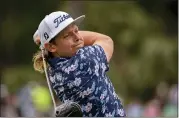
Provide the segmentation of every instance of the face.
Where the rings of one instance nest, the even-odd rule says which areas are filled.
[[[78,27],[74,24],[71,24],[60,33],[57,35],[54,41],[54,43],[48,43],[46,47],[48,48],[48,51],[52,52],[52,53],[54,56],[69,57],[73,56],[77,51],[80,48],[84,46],[84,42],[83,38],[79,33]]]

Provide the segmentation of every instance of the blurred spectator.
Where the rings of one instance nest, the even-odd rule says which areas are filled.
[[[156,98],[155,98],[151,100],[146,104],[143,114],[144,117],[159,117],[161,113],[160,105],[160,101]]]
[[[156,88],[156,96],[159,100],[160,98],[161,106],[162,108],[165,103],[166,102],[169,90],[169,86],[166,82],[162,81],[163,82],[160,82]]]
[[[177,106],[178,102],[178,85],[176,84],[172,86],[169,92],[168,99],[168,101],[169,103]]]
[[[35,82],[29,82],[28,84],[21,88],[18,94],[10,94],[6,85],[1,84],[1,97],[0,95],[1,101],[1,112],[0,116],[3,117],[52,117],[53,115],[53,109],[51,99],[48,88],[39,84]],[[158,93],[160,93],[160,95],[158,94],[146,104],[145,105],[141,103],[141,101],[137,98],[133,98],[129,104],[126,107],[127,116],[130,117],[142,117],[140,116],[149,117],[157,117],[161,116],[166,117],[174,117],[178,116],[177,112],[178,106],[178,85],[174,85],[169,89],[163,86],[165,84],[161,83],[157,88]],[[166,92],[162,92],[162,87],[164,91]],[[162,101],[166,98],[165,102]],[[56,102],[59,102],[58,98]],[[160,90],[161,92],[158,91]]]
[[[21,88],[19,93],[18,94],[18,104],[21,112],[21,116],[24,117],[35,117],[35,112],[32,102],[31,94],[32,86],[31,88],[30,83],[29,83],[26,85],[22,88]]]
[[[176,105],[170,104],[166,104],[163,110],[163,112],[162,116],[167,117],[176,117],[177,115],[177,109],[178,109]]]
[[[1,111],[0,116],[3,117],[17,117],[18,116],[15,106],[13,105],[13,101],[11,100],[13,100],[10,95],[8,89],[6,85],[2,84],[0,85],[1,91],[1,102],[0,107],[1,105]]]
[[[34,86],[31,92],[32,99],[34,104],[34,106],[36,110],[36,116],[43,116],[47,117],[52,115],[50,113],[51,111],[51,106],[52,108],[51,103],[52,99],[51,101],[51,96],[50,96],[48,88],[43,86],[39,84],[39,85]]]
[[[135,99],[128,105],[126,111],[127,109],[126,113],[127,111],[127,116],[130,117],[141,117],[142,115],[142,111],[143,107],[140,101],[136,99]]]
[[[173,85],[170,90],[168,96],[168,100],[165,106],[164,107],[162,116],[172,117],[176,117],[177,115],[177,111],[178,107],[177,109],[178,101],[178,94],[177,85]]]

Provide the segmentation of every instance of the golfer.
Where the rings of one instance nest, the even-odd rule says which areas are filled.
[[[50,80],[52,86],[54,90],[60,101],[64,102],[68,100],[78,103],[81,106],[84,117],[125,117],[126,115],[121,102],[117,95],[113,86],[109,78],[106,73],[109,69],[109,63],[113,53],[113,43],[112,39],[108,36],[99,33],[88,31],[79,31],[77,24],[78,24],[84,19],[84,15],[74,19],[67,13],[60,11],[56,11],[58,12],[53,12],[45,17],[41,22],[36,33],[38,34],[40,41],[35,40],[36,44],[40,43],[40,47],[45,49],[46,51],[45,57],[48,64],[48,73]],[[35,71],[44,72],[43,68],[42,55],[40,50],[33,57]]]

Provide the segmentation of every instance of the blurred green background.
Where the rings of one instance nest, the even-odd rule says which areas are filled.
[[[178,5],[177,0],[136,0],[130,1],[126,0],[118,1],[68,1],[52,0],[54,1],[46,0],[34,0],[28,1],[20,0],[12,1],[6,0],[1,6],[2,10],[1,11],[0,24],[1,28],[0,53],[1,57],[0,66],[0,75],[1,83],[7,86],[10,94],[15,94],[25,85],[30,81],[34,81],[46,84],[46,80],[44,76],[33,70],[32,55],[39,49],[34,43],[32,37],[38,27],[41,20],[49,13],[59,10],[67,12],[73,16],[74,18],[85,13],[86,17],[83,24],[80,26],[81,30],[88,30],[103,33],[109,36],[113,39],[115,46],[114,54],[110,64],[110,70],[108,74],[118,94],[125,105],[129,104],[132,100],[137,98],[144,104],[155,96],[157,86],[161,83],[165,83],[169,89],[174,84],[178,84],[178,37],[177,39],[178,31]]]

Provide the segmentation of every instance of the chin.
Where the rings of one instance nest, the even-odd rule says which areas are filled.
[[[80,45],[79,48],[85,47],[84,46],[84,45]]]
[[[79,46],[81,47],[76,48],[73,54],[74,56],[76,54],[79,49],[83,47],[84,46]]]
[[[77,50],[83,47],[84,47],[84,43],[81,44],[76,47]]]

